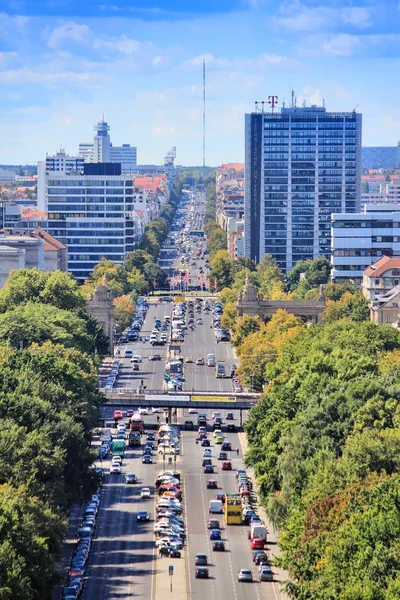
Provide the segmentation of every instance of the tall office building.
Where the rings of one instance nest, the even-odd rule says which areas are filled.
[[[279,112],[254,112],[245,116],[245,255],[258,262],[264,253],[271,254],[284,272],[288,272],[298,261],[316,258],[320,256],[331,257],[331,214],[340,212],[347,213],[360,211],[361,139],[362,115],[353,111],[348,113],[330,113],[323,107],[282,108]]]
[[[120,174],[120,165],[109,163],[85,164],[83,174],[61,174],[54,172],[47,173],[45,179],[46,206],[48,213],[48,232],[68,247],[68,271],[74,274],[81,281],[87,278],[90,273],[103,256],[120,264],[124,260],[126,252],[135,251],[138,242],[142,236],[147,217],[146,199],[142,189],[136,188],[133,179]]]

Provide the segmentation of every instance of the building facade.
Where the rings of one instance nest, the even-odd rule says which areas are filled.
[[[363,274],[362,287],[362,291],[365,298],[371,301],[377,300],[380,296],[385,295],[394,288],[400,285],[400,257],[393,257],[383,256],[368,267]]]
[[[145,196],[142,190],[136,187],[133,179],[123,175],[100,175],[100,165],[87,165],[87,167],[98,167],[99,174],[62,175],[50,174],[46,176],[46,199],[48,218],[48,232],[69,248],[68,269],[81,281],[86,279],[95,266],[103,257],[119,263],[123,262],[126,253],[135,250],[143,231],[143,222],[147,213]]]
[[[393,147],[362,147],[362,168],[366,170],[373,169],[389,169],[398,168],[400,165],[400,141],[398,145]]]
[[[116,163],[120,163],[122,168],[122,173],[131,174],[134,170],[137,164],[137,148],[128,144],[122,144],[122,146],[113,146],[110,137],[110,126],[103,120],[97,123],[94,127],[95,135],[92,143],[88,142],[79,143],[79,149],[78,153],[81,160],[87,163],[91,162],[98,163],[104,163],[109,162]]]
[[[245,195],[244,206],[245,228],[245,255],[258,262],[264,253],[271,254],[284,272],[288,272],[298,261],[316,258],[320,256],[331,257],[331,213],[352,213],[360,210],[361,142],[362,115],[356,112],[342,113],[332,113],[321,107],[312,106],[300,108],[282,108],[280,112],[254,112],[245,116]]]
[[[331,234],[332,246],[331,261],[332,267],[331,276],[332,280],[338,283],[348,281],[361,284],[365,269],[382,256],[400,256],[400,203],[370,203],[364,206],[364,212],[352,214],[332,214],[331,223],[332,227]]]

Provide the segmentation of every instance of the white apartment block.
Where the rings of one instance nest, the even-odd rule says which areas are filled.
[[[391,203],[371,203],[364,206],[364,212],[349,214],[340,213],[331,215],[331,261],[332,267],[331,276],[332,280],[339,283],[350,280],[361,284],[364,270],[382,256],[400,256],[400,203]]]
[[[80,158],[85,162],[109,162],[121,164],[122,173],[130,174],[134,171],[137,164],[137,148],[128,144],[124,144],[121,146],[113,146],[111,142],[109,133],[110,129],[109,125],[105,121],[100,121],[94,127],[95,135],[92,143],[88,142],[83,142],[79,144],[79,149],[78,153]]]

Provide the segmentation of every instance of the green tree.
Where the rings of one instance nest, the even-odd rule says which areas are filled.
[[[210,279],[212,284],[216,278],[217,286],[217,290],[220,290],[226,287],[229,287],[232,283],[232,268],[233,260],[229,256],[226,250],[220,250],[214,254],[210,261]]]

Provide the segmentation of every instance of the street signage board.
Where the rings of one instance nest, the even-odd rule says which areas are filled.
[[[174,302],[177,303],[183,302],[185,301],[185,297],[183,296],[175,296],[174,298]]]
[[[145,400],[150,402],[157,401],[163,401],[165,400],[177,402],[188,402],[190,401],[190,397],[186,395],[161,394],[157,395],[147,395],[147,393],[144,397]]]
[[[174,568],[171,564],[169,567],[169,575],[172,576],[173,576],[174,570]]]
[[[236,398],[232,396],[200,396],[194,395],[191,397],[192,401],[203,402],[236,402]]]

